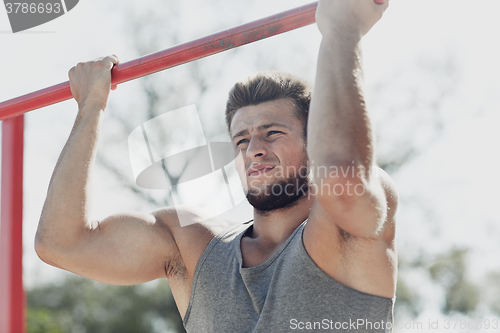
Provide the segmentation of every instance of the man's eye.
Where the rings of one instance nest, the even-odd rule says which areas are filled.
[[[249,141],[246,139],[241,139],[243,140],[239,140],[236,144],[236,146],[239,146],[241,144],[247,142],[245,141]]]
[[[268,134],[268,136],[275,134],[283,133],[280,131],[269,131]]]

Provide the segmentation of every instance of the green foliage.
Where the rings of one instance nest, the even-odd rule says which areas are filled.
[[[419,301],[419,297],[405,281],[401,277],[399,274],[398,278],[396,294],[396,299],[394,311],[395,317],[397,318],[403,313],[409,315],[413,318],[416,318],[420,312]]]
[[[28,292],[28,333],[43,333],[73,332],[84,333],[133,333],[184,332],[181,319],[175,304],[167,280],[161,280],[151,284],[128,286],[114,286],[96,282],[80,277],[70,277],[61,282],[34,288]]]
[[[58,323],[57,319],[54,315],[54,313],[46,309],[34,309],[28,308],[27,319],[28,332],[33,333],[62,333],[64,332],[60,323]]]
[[[483,290],[484,294],[482,298],[485,300],[492,312],[500,316],[500,272],[491,272],[487,275]]]
[[[448,253],[438,257],[429,269],[432,278],[444,287],[446,294],[446,302],[443,311],[446,314],[457,312],[466,314],[475,310],[479,302],[480,298],[479,288],[467,279],[466,268],[466,257],[468,250],[455,248]]]

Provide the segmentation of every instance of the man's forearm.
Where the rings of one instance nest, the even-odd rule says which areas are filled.
[[[366,238],[379,239],[385,235],[383,231],[387,215],[387,199],[374,165],[374,143],[371,125],[365,103],[362,84],[363,76],[362,71],[360,43],[361,39],[381,17],[387,6],[387,0],[376,2],[372,0],[320,0],[316,14],[318,27],[323,36],[319,52],[316,80],[311,103],[308,128],[308,154],[314,168],[313,172],[318,202],[338,227],[352,235]]]
[[[308,149],[309,157],[313,163],[318,166],[346,165],[353,166],[364,166],[367,171],[373,162],[373,142],[371,126],[365,105],[362,87],[362,74],[360,44],[360,36],[346,33],[342,35],[331,34],[323,37],[319,53],[316,79],[309,117],[308,130]]]
[[[45,248],[48,244],[52,247],[64,247],[74,244],[82,234],[93,228],[90,223],[91,189],[91,178],[97,147],[102,112],[92,106],[82,106],[79,112],[71,133],[54,170],[41,216],[36,236],[37,248]]]

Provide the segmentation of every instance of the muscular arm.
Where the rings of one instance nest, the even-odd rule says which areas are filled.
[[[56,165],[50,184],[37,231],[35,243],[36,250],[41,259],[50,264],[99,281],[116,284],[129,284],[138,283],[166,276],[168,269],[179,256],[179,251],[173,238],[169,223],[175,219],[175,212],[164,210],[148,214],[124,213],[111,216],[101,221],[90,221],[92,171],[95,158],[102,117],[110,90],[110,68],[119,61],[114,55],[97,61],[78,65],[69,71],[72,93],[78,103],[79,109],[73,129]]]
[[[374,161],[374,146],[372,129],[363,94],[360,44],[361,38],[381,17],[388,3],[377,3],[372,0],[321,0],[316,15],[318,26],[323,37],[319,52],[318,65],[308,124],[308,154],[315,168],[314,180],[318,188],[318,201],[322,207],[340,228],[355,236],[377,238],[384,234],[384,224],[387,219],[388,201],[386,197],[386,187],[383,186]],[[325,167],[328,172],[320,171],[319,166]],[[393,233],[387,233],[391,238]]]

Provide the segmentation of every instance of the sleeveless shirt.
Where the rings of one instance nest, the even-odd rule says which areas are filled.
[[[193,279],[190,300],[184,320],[184,327],[188,333],[226,333],[315,332],[392,332],[393,308],[394,300],[361,292],[345,286],[329,276],[310,258],[303,244],[303,232],[307,219],[299,226],[279,249],[266,262],[254,267],[242,268],[241,239],[247,230],[253,225],[252,221],[241,224],[214,237],[203,252],[196,267]]]

